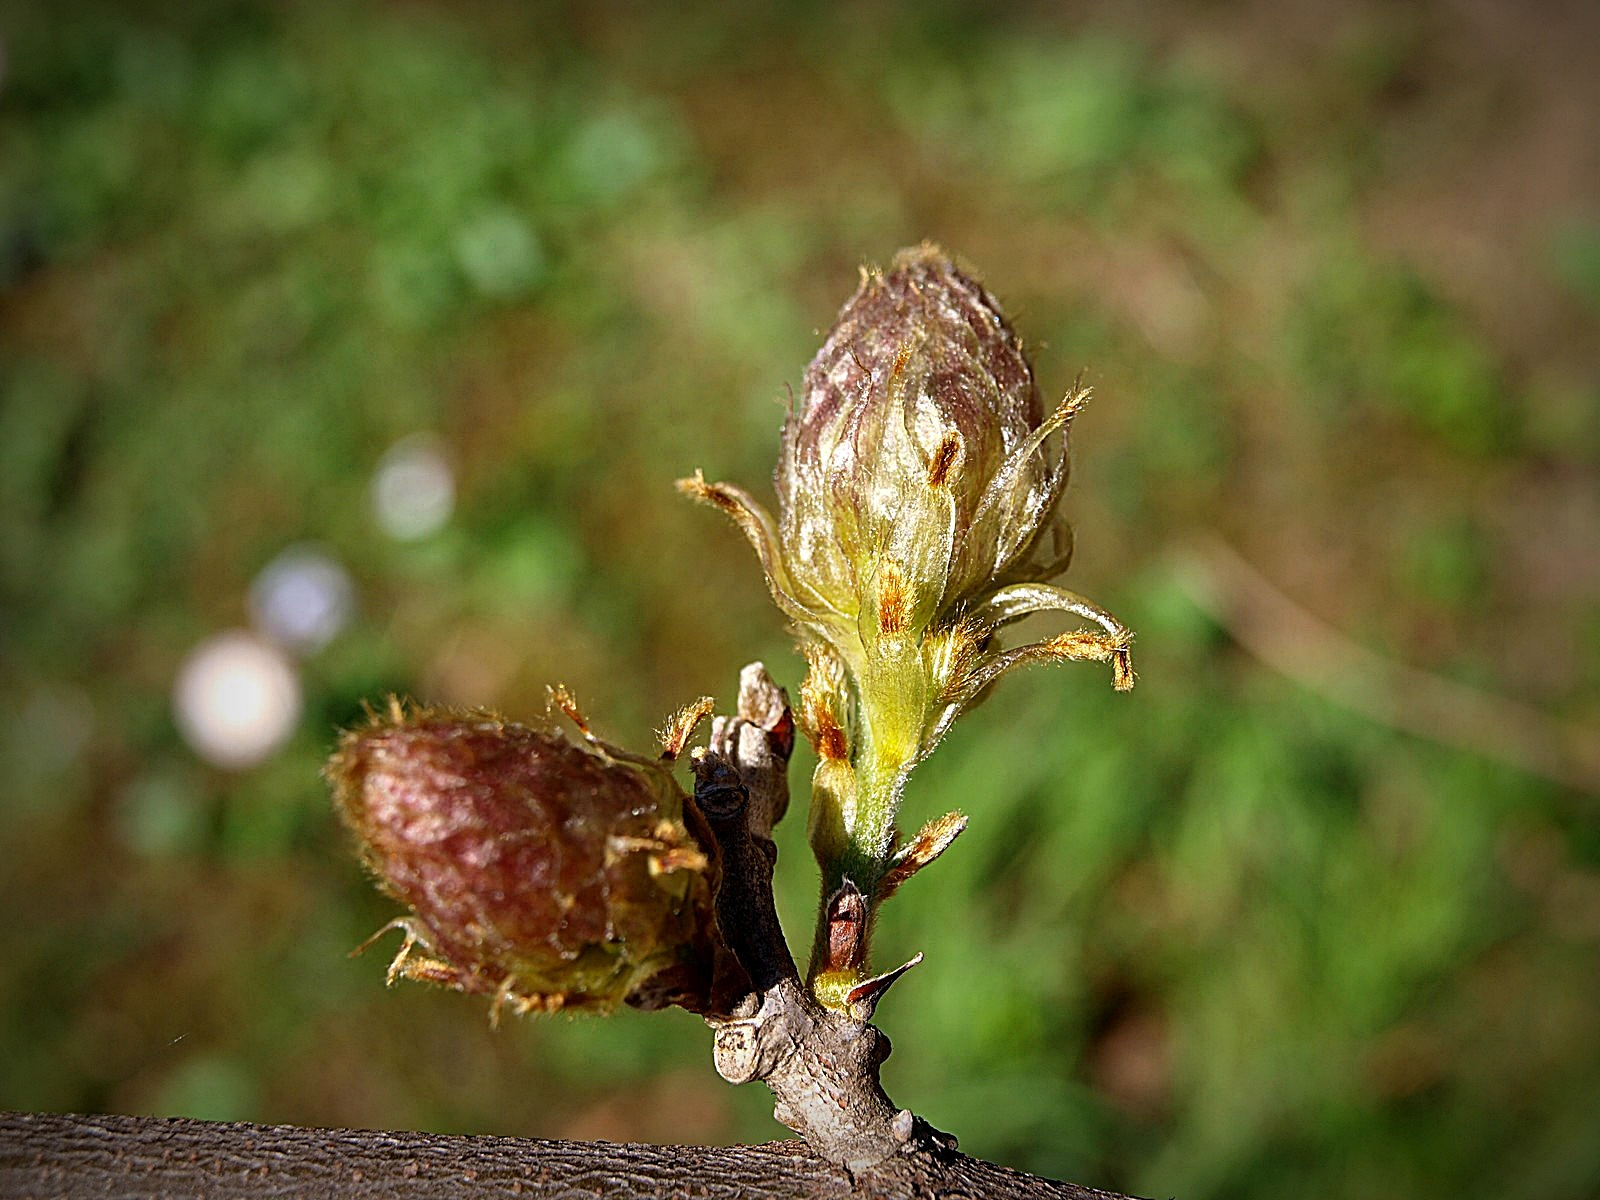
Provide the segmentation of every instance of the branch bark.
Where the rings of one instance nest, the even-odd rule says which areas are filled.
[[[889,1180],[857,1180],[794,1141],[720,1148],[320,1129],[149,1117],[0,1113],[0,1196],[98,1200],[104,1197],[227,1200],[268,1197],[278,1200],[319,1200],[332,1194],[356,1200],[492,1200],[497,1197],[537,1196],[544,1200],[588,1200],[599,1197],[795,1200],[869,1196],[892,1200],[928,1197],[1069,1200],[1125,1200],[1110,1193],[1048,1181],[961,1156],[936,1171],[900,1171]]]
[[[786,696],[758,662],[742,671],[736,717],[716,719],[709,748],[695,756],[695,799],[718,844],[721,880],[716,902],[718,927],[755,988],[726,1015],[707,1018],[714,1031],[714,1059],[719,1073],[732,1084],[763,1080],[775,1095],[774,1117],[803,1137],[814,1151],[853,1174],[885,1179],[904,1173],[947,1171],[956,1160],[956,1140],[892,1103],[880,1084],[879,1069],[890,1053],[890,1042],[869,1020],[879,1000],[901,971],[858,986],[840,1008],[824,1007],[801,981],[779,924],[771,885],[777,851],[770,837],[772,825],[787,807],[787,764],[793,744],[793,723]]]

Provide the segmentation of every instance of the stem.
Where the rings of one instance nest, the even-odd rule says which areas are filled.
[[[879,1067],[889,1054],[889,1042],[869,1021],[892,976],[855,989],[848,1003],[825,1009],[800,981],[779,929],[770,883],[777,853],[770,839],[772,815],[785,808],[788,743],[777,731],[793,728],[781,691],[757,664],[742,675],[738,718],[716,720],[709,750],[696,755],[694,799],[717,841],[722,878],[716,901],[719,928],[754,987],[725,1015],[707,1019],[716,1031],[714,1057],[720,1075],[734,1084],[763,1079],[776,1097],[775,1117],[803,1136],[816,1152],[852,1171],[870,1170],[900,1155],[948,1155],[955,1142],[889,1101],[879,1081]]]
[[[814,983],[823,972],[844,972],[864,977],[878,889],[895,847],[897,817],[906,778],[916,760],[930,716],[930,688],[919,635],[889,636],[880,634],[851,667],[858,682],[858,736],[848,768],[851,777],[849,789],[841,789],[836,764],[822,764],[814,780],[812,844],[821,870],[821,897],[808,979]],[[846,878],[856,885],[867,903],[867,917],[857,962],[830,962],[828,955],[829,902]],[[842,802],[840,791],[848,790],[848,803]]]

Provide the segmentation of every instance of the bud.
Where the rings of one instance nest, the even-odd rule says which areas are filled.
[[[991,296],[934,248],[925,246],[898,254],[888,273],[867,272],[805,374],[802,404],[785,425],[776,477],[780,548],[802,602],[854,621],[866,642],[880,633],[915,635],[945,611],[1002,582],[1052,577],[1065,567],[1071,549],[1070,531],[1055,509],[1068,475],[1067,430],[1077,394],[1045,421],[1033,374],[1017,338]]]
[[[584,750],[553,730],[517,726],[486,715],[426,710],[408,713],[397,703],[367,728],[346,732],[327,769],[337,805],[382,889],[412,910],[394,923],[407,937],[389,973],[494,997],[494,1015],[507,1004],[519,1013],[570,1008],[607,1011],[626,999],[649,1007],[670,1002],[693,1003],[676,991],[707,975],[712,914],[708,861],[684,824],[684,795],[664,765]]]
[[[1089,395],[1077,386],[1046,416],[1026,354],[994,298],[932,245],[901,251],[887,272],[868,271],[805,374],[802,401],[786,422],[775,477],[777,520],[743,489],[693,476],[679,486],[732,516],[757,550],[775,599],[808,642],[826,644],[861,679],[880,641],[921,646],[930,659],[931,702],[983,690],[968,687],[981,663],[977,650],[997,628],[1030,612],[1055,608],[1099,626],[1085,641],[1056,644],[1045,656],[1109,659],[1119,691],[1132,685],[1127,630],[1105,611],[1076,595],[1043,585],[1069,565],[1073,537],[1059,506],[1068,479],[1070,423]]]
[[[825,890],[850,877],[874,905],[895,848],[895,819],[905,778],[954,721],[1006,671],[1032,661],[1108,661],[1117,690],[1131,688],[1130,632],[1100,606],[1048,582],[1068,566],[1073,538],[1059,507],[1068,477],[1068,428],[1089,394],[1076,386],[1046,415],[1023,347],[992,295],[927,244],[898,254],[887,272],[867,271],[804,376],[802,400],[785,424],[775,478],[777,518],[739,487],[694,477],[679,484],[689,495],[719,507],[737,523],[757,552],[774,599],[791,619],[805,646],[810,668],[801,720],[821,759],[813,789],[812,846],[825,867]],[[1040,610],[1063,612],[1091,626],[1007,650],[995,636],[1008,623]]]

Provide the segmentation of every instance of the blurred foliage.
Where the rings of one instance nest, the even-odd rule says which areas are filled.
[[[1600,1192],[1600,837],[1594,795],[1358,718],[1248,658],[1187,590],[1171,555],[1203,530],[1222,533],[1292,598],[1359,644],[1593,732],[1600,718],[1600,346],[1595,334],[1600,208],[1592,143],[1576,145],[1563,115],[1600,109],[1580,13],[1518,25],[1454,2],[1294,9],[1089,6],[1070,18],[953,3],[663,8],[494,3],[19,4],[0,16],[0,782],[2,1105],[526,1134],[719,1141],[774,1137],[766,1094],[716,1079],[703,1027],[682,1014],[522,1022],[491,1035],[481,1005],[452,994],[380,987],[384,952],[345,956],[392,913],[356,869],[316,773],[338,727],[387,690],[529,715],[551,680],[569,682],[606,734],[640,746],[666,711],[707,690],[729,701],[740,663],[761,655],[792,688],[800,670],[740,540],[670,488],[688,470],[762,486],[786,396],[863,261],[931,236],[979,266],[1035,346],[1047,391],[1087,364],[1101,397],[1079,423],[1075,580],[1139,630],[1140,688],[1119,698],[1092,668],[1009,680],[916,777],[908,817],[970,811],[963,841],[884,913],[881,958],[930,955],[886,1008],[889,1090],[982,1156],[1107,1187],[1176,1196],[1592,1196]],[[251,578],[288,544],[329,547],[356,578],[360,619],[299,667],[307,704],[293,739],[264,766],[231,775],[194,758],[169,715],[173,674],[201,637],[246,622]],[[393,542],[372,517],[370,477],[388,446],[418,431],[440,436],[458,476],[456,517],[430,539]],[[801,945],[815,897],[800,819],[789,822],[780,870],[785,921]]]

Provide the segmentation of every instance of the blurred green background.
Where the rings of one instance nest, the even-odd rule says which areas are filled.
[[[532,715],[548,681],[568,682],[606,735],[641,747],[667,711],[702,692],[730,701],[739,665],[759,656],[793,689],[800,668],[742,539],[671,486],[694,467],[765,493],[784,401],[864,262],[929,236],[979,268],[1033,346],[1047,395],[1086,367],[1099,397],[1077,424],[1072,583],[1138,629],[1139,688],[1122,698],[1093,666],[1009,679],[913,779],[907,821],[962,807],[973,823],[951,854],[885,910],[880,957],[929,956],[885,1007],[889,1090],[982,1157],[1147,1196],[1600,1196],[1600,108],[1592,4],[1038,4],[558,5],[502,2],[19,4],[0,18],[0,1106],[534,1135],[721,1142],[779,1136],[765,1091],[720,1082],[701,1023],[683,1013],[521,1021],[491,1033],[480,1000],[381,981],[391,947],[345,956],[394,912],[356,867],[316,772],[339,727],[388,690]],[[234,636],[277,685],[221,695],[285,718],[286,740],[225,750],[176,716],[177,679],[207,638]],[[789,820],[779,872],[791,939],[806,943],[814,883],[801,817]]]

